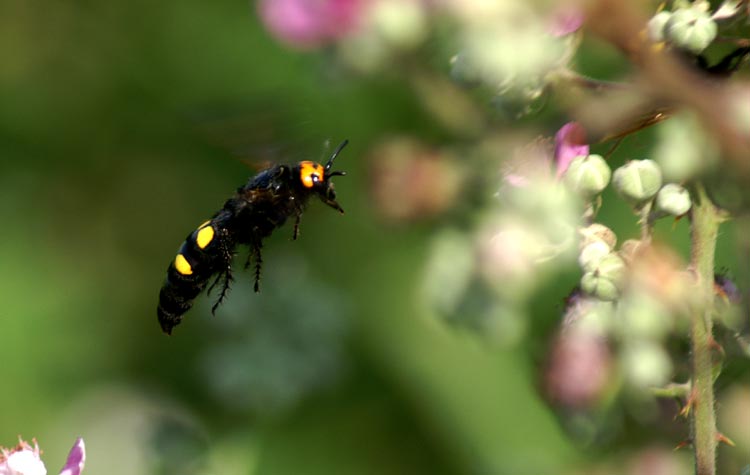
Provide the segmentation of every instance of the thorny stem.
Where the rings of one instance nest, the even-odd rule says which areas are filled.
[[[693,206],[691,212],[691,266],[697,277],[697,302],[693,309],[690,325],[692,389],[689,402],[692,406],[690,423],[691,429],[691,438],[695,453],[695,475],[715,475],[716,471],[715,461],[716,457],[717,434],[714,401],[712,366],[712,326],[714,294],[714,256],[719,224],[722,220],[722,215],[709,199],[703,187],[699,185],[695,189]]]

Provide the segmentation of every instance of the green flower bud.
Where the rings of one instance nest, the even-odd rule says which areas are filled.
[[[622,338],[657,341],[665,337],[674,326],[674,318],[664,303],[649,293],[642,291],[630,291],[618,304],[616,321]]]
[[[646,340],[639,340],[625,346],[622,352],[621,361],[626,379],[631,385],[642,388],[646,388],[655,386],[659,386],[665,383],[669,380],[672,370],[672,364],[668,355],[662,347]]]
[[[581,237],[581,249],[593,242],[602,241],[611,249],[615,248],[617,242],[617,238],[614,232],[606,226],[599,223],[592,223],[592,224],[579,230],[579,233]]]
[[[697,54],[701,53],[716,37],[718,28],[716,23],[707,12],[694,8],[687,8],[675,11],[671,16],[664,29],[666,35],[672,43],[679,47]]]
[[[601,300],[608,301],[616,300],[619,296],[624,282],[626,267],[624,262],[617,254],[608,254],[599,261],[594,270],[585,273],[581,280],[581,287],[584,292]]]
[[[605,301],[615,301],[619,296],[619,291],[615,285],[610,281],[595,274],[595,272],[586,272],[581,279],[581,287],[583,291],[592,296]]]
[[[579,255],[578,260],[579,264],[584,271],[594,271],[602,259],[611,253],[611,249],[604,241],[595,241],[583,247]]]
[[[662,175],[659,166],[653,160],[633,160],[623,165],[614,172],[613,179],[613,184],[618,193],[625,199],[635,206],[640,205],[654,197],[662,186]]]
[[[665,10],[658,13],[649,21],[647,26],[648,36],[653,42],[661,42],[665,40],[665,27],[673,13]]]
[[[567,185],[585,198],[590,198],[602,192],[609,182],[611,175],[611,171],[605,160],[600,155],[592,154],[587,156],[580,156],[575,158],[569,165],[564,175],[564,180]]]
[[[675,216],[681,216],[688,212],[691,206],[691,199],[688,191],[683,187],[677,184],[670,183],[663,186],[659,191],[656,197],[656,205],[655,212]]]

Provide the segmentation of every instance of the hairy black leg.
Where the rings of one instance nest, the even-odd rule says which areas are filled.
[[[214,316],[217,309],[223,302],[226,297],[231,286],[231,283],[234,279],[229,266],[218,276],[223,279],[223,284],[222,289],[217,300],[212,307],[212,313]]]
[[[210,295],[213,290],[219,282],[224,276],[224,272],[221,272],[216,275],[216,277],[208,288],[207,291],[207,295],[211,296]]]
[[[234,279],[232,273],[231,264],[233,256],[233,251],[226,245],[226,240],[222,239],[220,246],[221,263],[222,267],[217,276],[217,277],[210,287],[208,293],[221,281],[223,281],[222,288],[218,298],[214,305],[212,307],[212,314],[214,314],[226,297],[231,287],[231,283]]]
[[[262,243],[259,241],[254,244],[252,254],[255,258],[256,265],[255,268],[255,276],[254,291],[259,293],[259,289],[262,264],[262,258],[261,253]]]

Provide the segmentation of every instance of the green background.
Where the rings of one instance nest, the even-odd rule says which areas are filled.
[[[244,1],[10,2],[0,7],[0,208],[0,445],[13,446],[17,434],[39,440],[50,473],[55,473],[77,435],[86,438],[89,473],[346,474],[471,473],[552,474],[583,461],[617,454],[572,443],[537,392],[539,352],[528,348],[499,348],[470,333],[446,327],[421,304],[417,296],[430,239],[443,225],[439,220],[405,227],[383,224],[370,198],[368,147],[389,134],[411,135],[440,144],[451,138],[431,119],[399,74],[365,77],[343,73],[325,52],[297,53],[277,44],[262,28],[252,6]],[[208,217],[265,161],[321,160],[326,139],[335,144],[346,137],[351,142],[337,163],[350,174],[335,181],[344,217],[315,202],[303,216],[299,241],[291,241],[291,225],[280,230],[265,244],[265,278],[260,295],[252,294],[250,272],[241,273],[227,305],[212,318],[204,295],[171,338],[161,334],[154,310],[167,265],[187,233]],[[546,338],[577,275],[574,269],[543,290],[528,317],[536,321],[536,347]],[[625,205],[612,200],[601,218],[619,232],[635,236],[635,225]],[[250,373],[246,394],[211,390],[223,376],[242,369]],[[660,235],[674,234],[683,253],[687,245],[687,225],[659,224]],[[586,65],[607,70],[610,52],[592,48]],[[719,264],[731,261],[732,244],[720,248]],[[541,126],[549,134],[564,121],[556,118]]]

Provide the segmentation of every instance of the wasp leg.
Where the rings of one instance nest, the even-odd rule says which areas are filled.
[[[220,246],[222,270],[221,268],[216,279],[212,284],[208,291],[210,293],[214,286],[223,280],[222,289],[216,302],[212,307],[212,314],[214,314],[226,297],[231,287],[231,283],[234,279],[232,273],[231,265],[233,256],[232,250],[227,246],[225,241],[223,239]]]
[[[223,284],[222,289],[217,300],[212,307],[211,311],[212,311],[213,316],[218,308],[223,302],[226,297],[231,286],[231,283],[234,279],[230,267],[228,267],[221,272],[217,279],[217,283],[221,279],[223,280]]]
[[[297,213],[295,222],[293,230],[293,240],[297,240],[298,236],[299,236],[299,228],[301,216],[301,213]]]
[[[208,288],[207,291],[207,295],[211,296],[210,295],[213,290],[219,282],[224,276],[224,272],[223,272],[216,274],[216,277]]]
[[[261,253],[262,243],[259,241],[253,244],[252,256],[254,256],[256,264],[255,269],[255,274],[254,291],[259,293],[259,289],[262,264],[262,258]],[[248,262],[249,264],[249,257]]]

